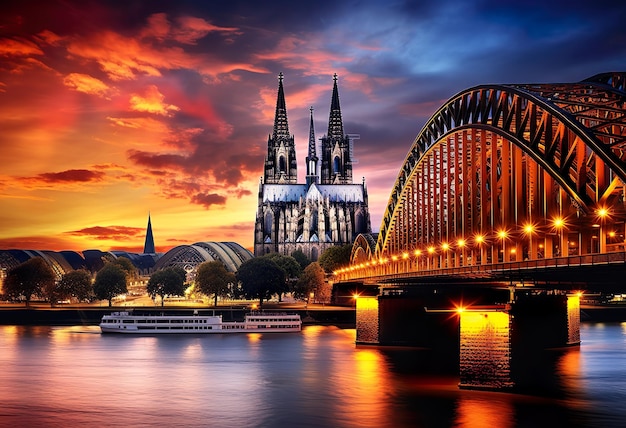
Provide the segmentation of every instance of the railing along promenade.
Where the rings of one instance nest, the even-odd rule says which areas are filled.
[[[501,280],[510,280],[532,278],[532,272],[540,270],[566,268],[603,266],[610,265],[626,265],[626,252],[614,252],[610,253],[579,255],[541,259],[460,266],[454,267],[445,267],[433,269],[411,269],[412,261],[404,260],[381,262],[374,266],[358,267],[351,267],[335,272],[334,282],[362,281],[366,283],[390,283],[407,281],[420,278],[443,278]]]

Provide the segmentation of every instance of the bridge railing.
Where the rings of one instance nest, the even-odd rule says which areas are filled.
[[[600,254],[592,254],[511,262],[503,262],[491,264],[470,265],[455,267],[446,267],[434,269],[411,269],[410,264],[404,260],[392,261],[371,266],[354,266],[335,271],[334,282],[342,282],[359,280],[372,281],[377,281],[407,278],[430,277],[449,277],[460,276],[476,278],[490,278],[494,273],[503,272],[526,271],[549,268],[558,268],[626,263],[626,251]]]

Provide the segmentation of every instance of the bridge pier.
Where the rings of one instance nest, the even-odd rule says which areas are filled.
[[[549,290],[519,289],[513,287],[510,292],[505,289],[482,291],[482,303],[465,309],[450,307],[451,295],[448,291],[443,296],[436,287],[418,290],[406,288],[383,289],[378,296],[370,296],[357,299],[356,315],[357,325],[357,343],[384,346],[408,346],[422,349],[430,354],[430,360],[439,366],[458,369],[461,388],[503,390],[545,387],[546,380],[552,379],[554,367],[550,365],[550,356],[557,349],[580,344],[580,310],[579,297]],[[455,297],[478,302],[476,295],[469,297],[466,290]]]

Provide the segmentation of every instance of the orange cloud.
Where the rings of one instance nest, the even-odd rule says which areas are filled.
[[[75,182],[101,181],[105,174],[99,171],[91,171],[83,169],[76,169],[74,170],[68,170],[56,173],[43,173],[38,175],[39,178],[44,181],[50,183]]]
[[[0,56],[20,56],[43,55],[43,51],[34,43],[20,38],[16,39],[2,38],[0,41]]]
[[[97,182],[102,182],[106,176],[104,172],[100,171],[92,171],[84,169],[72,169],[67,171],[42,173],[35,176],[27,177],[10,177],[9,179],[16,187],[20,185],[28,189],[53,188],[57,189],[61,186],[71,186]]]
[[[220,27],[212,24],[201,18],[186,16],[177,18],[175,23],[179,25],[172,25],[168,19],[166,13],[156,13],[148,17],[148,24],[141,32],[141,37],[154,38],[162,41],[167,39],[171,39],[184,44],[196,44],[197,40],[201,39],[211,32],[216,32],[237,33],[239,30],[233,27]]]
[[[98,96],[102,98],[108,99],[108,95],[113,91],[110,87],[100,80],[85,74],[77,73],[71,73],[64,78],[63,83],[68,87],[77,91]]]
[[[226,205],[227,198],[221,195],[215,193],[207,194],[200,193],[195,195],[191,198],[191,202],[196,204],[201,205],[208,209],[210,207],[214,205]]]
[[[65,233],[69,235],[76,236],[87,237],[99,240],[117,240],[122,241],[144,235],[145,233],[145,229],[136,227],[118,226],[92,226],[94,227],[89,227],[78,230],[66,232]]]
[[[180,110],[178,106],[163,103],[164,95],[159,92],[158,88],[154,85],[150,85],[145,91],[143,96],[136,94],[132,95],[130,99],[131,110],[156,114],[164,116],[171,116],[174,111]]]
[[[213,31],[225,32],[229,34],[237,34],[238,28],[217,27],[199,18],[186,17],[177,19],[178,25],[172,26],[164,14],[155,14],[148,19],[148,25],[139,32],[139,37],[127,36],[110,31],[104,31],[88,37],[80,38],[75,36],[67,39],[67,51],[73,56],[93,61],[114,81],[133,80],[143,75],[152,76],[161,76],[161,70],[191,69],[199,72],[207,79],[217,79],[218,75],[238,70],[246,70],[251,72],[266,73],[266,69],[245,63],[231,63],[222,58],[208,54],[200,55],[187,53],[180,46],[171,46],[171,42],[186,44],[195,44],[195,41]]]

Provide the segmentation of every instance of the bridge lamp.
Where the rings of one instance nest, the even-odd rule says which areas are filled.
[[[600,220],[600,231],[599,235],[600,245],[600,253],[606,252],[606,236],[604,236],[604,222],[607,217],[609,217],[609,210],[605,207],[601,207],[596,210],[596,214]]]
[[[406,260],[407,259],[409,258],[409,254],[405,252],[405,253],[402,254],[402,259]]]
[[[533,233],[535,230],[535,226],[532,224],[529,223],[525,225],[523,229],[525,233],[529,235]]]
[[[553,225],[556,229],[560,229],[564,227],[565,226],[565,222],[563,218],[561,217],[556,217],[553,221]]]
[[[474,239],[475,243],[479,245],[483,244],[485,242],[485,238],[484,236],[479,234],[480,235],[476,235]]]
[[[528,223],[524,225],[523,229],[524,233],[528,236],[529,243],[528,241],[528,258],[530,259],[534,258],[532,240],[532,236],[535,231],[535,225],[531,223]]]
[[[392,256],[392,261],[397,261],[398,259],[399,258],[395,255]]]
[[[433,254],[435,251],[435,247],[433,246],[429,246],[427,250],[429,254]]]
[[[506,251],[506,238],[508,237],[508,233],[506,230],[502,229],[497,232],[497,237],[501,239],[502,249],[502,261],[505,262],[510,261],[506,259],[508,258]]]
[[[441,246],[443,251],[446,251],[450,249],[450,247],[448,243],[442,243],[442,245]]]
[[[553,223],[554,229],[558,232],[559,236],[559,250],[563,252],[564,253],[563,248],[563,230],[566,224],[565,225],[565,220],[561,217],[557,217],[553,219]],[[561,254],[561,255],[565,255],[566,254]]]
[[[466,242],[464,239],[460,239],[457,241],[457,245],[459,248],[463,248],[465,246]]]
[[[609,210],[605,207],[600,207],[596,212],[597,216],[601,219],[602,219],[606,218],[609,214]]]

